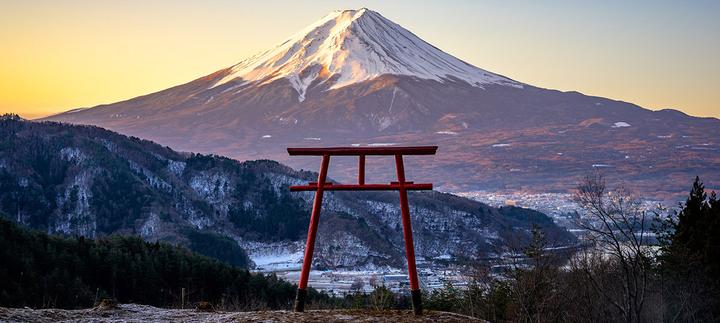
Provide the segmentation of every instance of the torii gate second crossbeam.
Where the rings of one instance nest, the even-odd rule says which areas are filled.
[[[422,315],[422,307],[421,294],[418,281],[407,193],[408,190],[432,190],[432,183],[418,184],[406,181],[403,160],[403,155],[435,155],[438,146],[416,146],[414,147],[343,147],[321,148],[287,148],[289,155],[294,156],[323,156],[317,182],[311,182],[306,185],[289,186],[291,191],[315,191],[315,195],[308,232],[304,259],[294,308],[295,312],[303,312],[307,295],[307,288],[323,197],[324,191],[348,190],[359,191],[395,190],[399,192],[405,246],[414,315]],[[386,184],[365,184],[365,157],[372,155],[394,156],[396,165],[397,181]],[[335,184],[326,182],[330,156],[358,156],[358,184]]]

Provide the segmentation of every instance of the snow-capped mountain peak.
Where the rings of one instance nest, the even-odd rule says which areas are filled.
[[[517,87],[523,87],[520,83],[475,67],[440,50],[421,39],[406,29],[371,10],[364,8],[356,10],[344,10],[332,12],[274,48],[249,58],[232,67],[229,73],[214,83],[213,87],[233,81],[241,83],[256,82],[263,84],[286,77],[298,92],[298,101],[303,101],[308,87],[312,82],[319,79],[325,81],[332,78],[331,90],[375,78],[384,74],[405,75],[442,82],[448,79],[454,78],[481,87],[485,84],[499,84]]]

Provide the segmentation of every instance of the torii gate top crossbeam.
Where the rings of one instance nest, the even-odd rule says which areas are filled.
[[[287,148],[289,155],[294,156],[324,156],[322,155],[336,156],[389,155],[434,155],[439,147],[435,146],[413,146],[411,147],[335,147],[313,148]]]
[[[325,191],[348,191],[352,190],[363,191],[370,191],[391,190],[398,191],[402,189],[407,190],[432,190],[433,186],[429,183],[416,183],[404,181],[394,182],[387,184],[367,184],[364,182],[365,164],[365,156],[382,156],[393,155],[401,159],[403,155],[434,155],[437,150],[438,146],[414,146],[410,147],[338,147],[316,148],[287,148],[289,155],[294,156],[359,156],[358,184],[335,184],[326,182],[321,185],[316,182],[311,182],[306,185],[296,185],[290,186],[290,191],[313,191],[321,188]],[[401,162],[397,167],[403,167]]]

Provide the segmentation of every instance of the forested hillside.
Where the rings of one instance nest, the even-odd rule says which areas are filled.
[[[78,126],[49,122],[28,122],[10,115],[0,119],[0,208],[12,221],[50,233],[84,236],[90,238],[113,234],[138,235],[149,241],[167,241],[241,267],[251,265],[244,249],[251,254],[297,254],[301,247],[309,220],[311,193],[289,193],[288,185],[315,180],[317,174],[305,171],[296,171],[276,162],[265,160],[241,162],[223,157],[178,152],[145,140],[125,136],[93,126]],[[470,258],[507,250],[508,244],[528,241],[531,224],[541,225],[555,244],[573,243],[573,236],[556,226],[545,214],[518,208],[495,208],[457,196],[435,192],[410,194],[417,256],[431,261],[437,257]],[[323,267],[388,265],[401,267],[404,262],[396,192],[355,193],[339,192],[327,195],[320,226],[321,235],[314,263]]]
[[[4,219],[0,219],[0,306],[8,307],[57,308],[86,308],[103,298],[112,298],[124,303],[136,303],[167,307],[180,307],[182,288],[186,288],[189,304],[204,301],[234,309],[284,309],[289,307],[294,298],[296,286],[278,279],[273,275],[251,274],[246,270],[164,243],[150,243],[136,237],[114,236],[97,240],[79,236],[70,238],[54,236],[22,228]],[[311,297],[316,298],[320,295],[313,292]]]

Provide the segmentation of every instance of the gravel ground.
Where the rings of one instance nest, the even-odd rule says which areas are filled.
[[[188,309],[163,309],[150,306],[133,304],[122,304],[112,309],[103,309],[97,308],[78,310],[41,309],[35,310],[27,308],[0,308],[0,322],[144,322],[289,322],[444,322],[481,322],[471,317],[446,312],[428,311],[421,317],[414,317],[410,311],[337,310],[314,310],[303,313],[296,313],[289,311],[229,312],[204,312]]]

